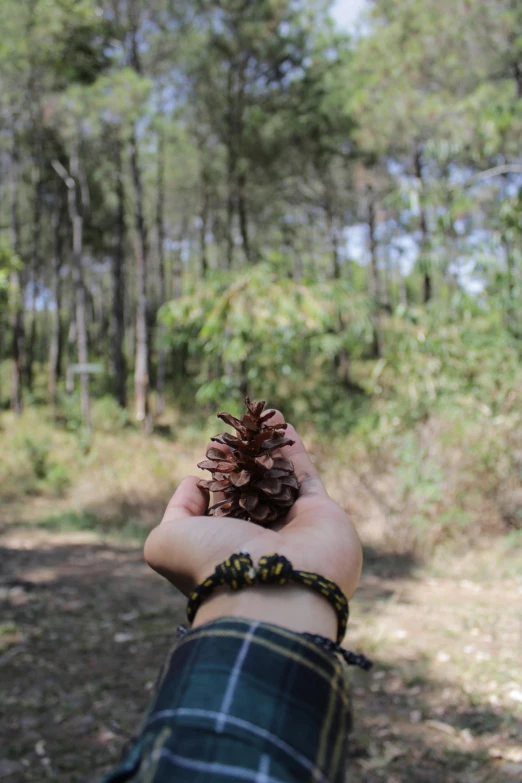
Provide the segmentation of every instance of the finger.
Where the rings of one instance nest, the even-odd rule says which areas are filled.
[[[284,435],[294,441],[293,445],[286,446],[281,449],[281,455],[289,459],[293,462],[296,476],[300,484],[300,496],[306,496],[319,494],[328,495],[321,481],[303,442],[292,424],[288,424]],[[285,423],[284,415],[277,409],[271,409],[275,410],[275,414],[270,420],[270,424]]]
[[[283,414],[277,409],[270,408],[263,411],[263,416],[269,413],[273,413],[272,417],[268,419],[266,423],[272,425],[277,424],[281,424],[285,423],[285,419]]]
[[[168,505],[161,523],[169,523],[189,517],[205,515],[208,507],[209,495],[208,491],[198,486],[200,479],[194,476],[186,476],[180,483]]]

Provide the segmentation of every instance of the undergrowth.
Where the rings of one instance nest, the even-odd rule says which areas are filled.
[[[277,395],[266,402],[277,407],[299,428],[327,485],[337,499],[364,524],[370,515],[368,497],[379,509],[382,541],[389,550],[429,553],[446,544],[468,545],[489,534],[515,535],[522,527],[522,367],[519,344],[505,329],[496,310],[482,310],[479,303],[454,301],[446,311],[441,307],[404,311],[388,316],[385,321],[385,354],[375,361],[361,354],[350,363],[351,386],[343,388],[325,373],[326,364],[312,363],[306,373],[281,370]],[[209,437],[222,429],[214,414],[219,410],[240,410],[239,396],[231,391],[217,401],[211,396],[195,404],[198,376],[196,372],[174,390],[151,438],[143,435],[127,411],[122,411],[108,394],[102,378],[93,390],[92,415],[94,430],[92,436],[82,427],[78,394],[62,395],[54,412],[44,405],[39,390],[45,376],[43,368],[36,380],[33,403],[18,421],[8,410],[0,415],[0,499],[6,508],[14,505],[25,518],[39,518],[72,525],[124,527],[127,521],[152,524],[183,474],[194,473]],[[59,503],[58,517],[40,512],[45,501]],[[250,389],[253,397],[268,389]],[[38,511],[29,511],[38,499]]]

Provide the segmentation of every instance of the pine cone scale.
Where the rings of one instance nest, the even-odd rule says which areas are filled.
[[[279,449],[294,442],[284,434],[287,423],[277,424],[267,423],[276,413],[272,410],[263,412],[265,402],[252,402],[246,397],[247,412],[239,419],[225,412],[219,413],[217,417],[236,430],[235,434],[223,433],[212,437],[211,441],[227,447],[227,452],[212,446],[207,449],[206,459],[197,465],[213,474],[211,480],[201,480],[200,486],[211,491],[224,493],[226,497],[208,510],[209,515],[222,516],[234,516],[261,524],[265,526],[278,520],[284,516],[297,497],[299,486],[292,461],[276,454]]]

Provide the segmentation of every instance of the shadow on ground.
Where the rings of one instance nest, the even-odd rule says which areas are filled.
[[[4,783],[34,783],[49,779],[58,783],[94,783],[106,767],[114,763],[139,724],[161,666],[175,637],[175,629],[184,618],[184,600],[145,567],[139,547],[91,543],[81,531],[70,533],[17,529],[6,534],[0,553],[1,641],[0,662],[2,671],[0,780]],[[514,744],[522,731],[520,723],[513,714],[484,704],[470,703],[463,693],[442,697],[447,684],[431,675],[429,661],[415,660],[414,675],[410,659],[380,655],[377,649],[373,674],[353,673],[356,730],[351,740],[351,758],[347,780],[368,783],[452,783],[494,783],[521,778],[512,777],[509,764],[516,769],[516,762],[493,760],[487,748],[501,736]],[[416,562],[371,552],[358,599],[370,610],[383,611],[394,595],[394,578],[411,579]]]

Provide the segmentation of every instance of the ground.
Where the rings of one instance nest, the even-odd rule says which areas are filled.
[[[47,779],[61,783],[93,783],[116,758],[139,724],[160,666],[175,638],[175,629],[183,619],[183,599],[145,567],[139,547],[100,541],[91,533],[57,533],[9,526],[2,538],[2,683],[2,752],[0,779],[6,783],[30,783]],[[495,585],[488,582],[488,554],[453,563],[438,574],[436,565],[427,572],[410,559],[369,551],[361,586],[352,603],[352,618],[345,644],[370,655],[376,661],[372,673],[351,672],[355,721],[346,780],[422,783],[490,783],[522,780],[522,693],[519,664],[520,658],[522,576],[505,572]]]
[[[0,783],[94,783],[118,758],[143,716],[156,678],[184,618],[184,600],[143,564],[141,539],[156,520],[180,477],[193,470],[202,452],[203,433],[174,424],[149,439],[132,430],[98,433],[87,447],[75,433],[60,432],[44,421],[41,413],[29,412],[20,424],[5,414],[0,439]],[[520,535],[482,537],[480,545],[447,546],[425,556],[409,554],[380,499],[390,495],[390,486],[362,480],[331,446],[323,452],[311,440],[309,445],[332,496],[352,514],[365,544],[365,564],[360,587],[352,601],[346,645],[371,657],[375,663],[372,673],[350,670],[354,707],[354,724],[346,780],[359,783],[520,783],[522,776],[522,554]]]

